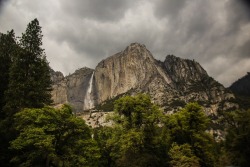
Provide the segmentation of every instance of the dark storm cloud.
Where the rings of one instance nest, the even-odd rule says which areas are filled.
[[[4,5],[4,3],[8,0],[0,0],[0,14],[2,10],[2,9]]]
[[[249,49],[250,41],[250,3],[246,0],[166,0],[83,0],[55,0],[51,1],[47,0],[8,0],[0,16],[0,31],[4,32],[13,28],[19,34],[24,31],[28,22],[37,17],[43,29],[44,39],[44,47],[51,65],[55,70],[59,70],[66,74],[74,72],[75,69],[85,66],[94,68],[100,60],[112,55],[123,50],[128,45],[133,42],[139,42],[145,44],[157,59],[163,60],[167,54],[173,54],[180,57],[190,59],[194,59],[199,62],[208,72],[213,77],[227,86],[235,80],[249,71],[250,65]]]
[[[250,26],[250,1],[248,0],[242,0],[236,1],[230,0],[232,1],[228,1],[226,5],[229,12],[228,11],[227,24],[228,26],[225,35],[229,35],[228,36],[235,34],[239,34],[242,33],[243,35],[244,27]],[[235,52],[233,56],[237,56],[238,58],[242,57],[243,58],[250,58],[250,42],[249,33],[245,33],[246,37],[242,36],[241,39],[242,40],[234,50]]]
[[[173,1],[167,0],[169,1],[163,0],[156,0],[156,3],[154,5],[155,9],[155,13],[157,17],[163,18],[168,17],[176,17],[183,8],[185,7],[187,0],[171,0]]]
[[[245,42],[242,46],[240,46],[238,50],[240,51],[240,56],[244,58],[250,58],[250,38],[249,40]]]
[[[250,0],[238,0],[241,1],[243,5],[246,5],[249,9],[250,7]]]
[[[76,15],[78,17],[92,19],[100,21],[116,21],[123,17],[126,10],[129,9],[130,5],[134,2],[136,1],[132,0],[86,0],[82,1],[76,0],[63,0],[62,7],[64,11],[71,15],[72,14]]]
[[[213,15],[214,9],[213,3],[209,1],[190,0],[188,1],[177,1],[179,2],[171,1],[162,1],[158,4],[154,4],[156,5],[155,13],[156,17],[161,7],[162,8],[161,12],[165,19],[170,20],[166,25],[170,30],[164,32],[164,39],[162,39],[162,44],[170,46],[174,53],[180,56],[184,57],[188,56],[188,57],[196,59],[201,60],[206,58],[204,51],[211,45],[210,40],[212,40],[213,36],[218,36],[220,32],[217,31],[215,34],[212,29],[216,29],[216,22],[218,19]],[[163,10],[169,8],[172,10]],[[169,7],[166,5],[170,5]]]
[[[210,74],[220,81],[227,85],[238,77],[237,75],[230,75],[228,68],[232,69],[231,66],[240,66],[241,58],[245,58],[250,56],[249,53],[250,44],[248,39],[250,38],[249,33],[250,28],[249,26],[249,9],[241,2],[232,0],[226,1],[203,1],[199,0],[179,1],[166,1],[158,0],[155,6],[155,16],[163,20],[165,19],[169,21],[166,25],[170,31],[165,31],[161,41],[163,45],[159,47],[158,54],[164,54],[159,50],[165,47],[169,47],[168,51],[172,52],[176,55],[181,57],[194,59],[200,62]],[[242,72],[241,70],[242,75],[249,70],[249,64],[247,65],[241,66]],[[240,73],[239,70],[236,71]]]
[[[228,14],[227,20],[229,24],[230,24],[228,28],[230,29],[229,33],[233,33],[236,31],[238,31],[241,26],[248,23],[250,20],[250,6],[246,4],[250,3],[246,1],[248,0],[241,0],[237,1],[231,0],[226,3],[227,10],[229,11]]]

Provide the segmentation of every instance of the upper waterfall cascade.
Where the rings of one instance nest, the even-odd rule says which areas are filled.
[[[86,95],[84,101],[84,110],[86,110],[90,109],[94,107],[93,98],[92,92],[93,86],[93,82],[94,72],[93,72],[90,79]]]

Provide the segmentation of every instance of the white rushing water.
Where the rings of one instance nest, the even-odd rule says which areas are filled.
[[[90,109],[94,107],[92,92],[93,86],[93,80],[94,72],[93,72],[90,79],[88,86],[87,92],[84,100],[84,110],[86,110]]]

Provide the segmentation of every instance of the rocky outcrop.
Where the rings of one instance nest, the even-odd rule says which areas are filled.
[[[234,98],[233,94],[212,78],[207,73],[199,64],[193,60],[182,59],[171,55],[167,56],[164,62],[159,61],[155,59],[145,46],[134,42],[123,51],[111,56],[106,59],[101,61],[94,70],[86,68],[81,69],[70,75],[60,80],[60,74],[55,75],[52,95],[55,102],[55,104],[65,103],[70,103],[78,112],[89,109],[97,105],[110,100],[122,94],[148,93],[154,102],[158,104],[167,112],[174,112],[179,108],[184,106],[188,102],[193,102],[195,101],[203,105],[208,115],[211,114],[216,115],[218,110],[226,110],[236,106],[228,100]]]
[[[52,96],[53,102],[54,100],[54,105],[59,105],[65,103],[70,103],[75,111],[76,112],[80,112],[84,110],[89,109],[88,106],[89,106],[86,97],[88,93],[88,88],[90,87],[89,82],[90,84],[91,77],[94,71],[95,70],[91,69],[85,67],[85,68],[80,69],[76,70],[72,75],[67,76],[60,80],[59,79],[55,77],[57,82],[54,82],[53,87]]]
[[[94,128],[102,126],[112,126],[113,124],[113,122],[112,121],[108,121],[107,118],[109,116],[113,114],[114,113],[109,112],[95,111],[97,112],[93,111],[95,112],[91,111],[89,111],[87,112],[78,114],[78,118],[79,117],[85,120],[87,125],[92,127]]]
[[[50,69],[51,80],[53,84],[57,83],[64,79],[64,75],[62,73],[58,71],[54,71],[53,69]]]
[[[158,104],[167,112],[175,112],[179,107],[183,107],[187,102],[198,102],[205,107],[207,114],[216,114],[218,110],[226,110],[232,107],[236,107],[235,104],[227,103],[229,99],[234,98],[234,95],[219,83],[209,76],[205,70],[198,63],[193,60],[182,59],[171,55],[167,56],[164,62],[158,61],[154,59],[151,53],[147,50],[145,46],[134,42],[123,51],[100,62],[95,69],[95,75],[96,103],[99,104],[118,95],[129,91],[132,94],[141,92],[150,94],[150,95],[154,102]]]
[[[176,91],[175,97],[179,98],[174,98],[168,97],[168,106],[174,107],[174,105],[177,102],[181,103],[181,100],[183,103],[192,102],[199,102],[204,107],[208,114],[216,114],[218,110],[227,110],[231,108],[237,107],[237,105],[232,103],[232,104],[226,103],[231,99],[235,98],[233,94],[222,85],[209,76],[205,70],[201,66],[199,63],[193,60],[183,59],[176,57],[172,55],[168,55],[163,63],[163,67],[167,73],[171,78],[173,82],[174,87]]]
[[[160,74],[158,67],[155,62],[156,62],[151,53],[147,50],[145,46],[135,43],[129,46],[123,51],[100,62],[97,66],[95,70],[95,86],[97,94],[97,103],[100,103],[106,100],[128,91],[132,89],[144,89],[147,84],[151,81],[158,77],[162,77],[165,85],[171,82],[170,78],[162,72],[164,74]]]

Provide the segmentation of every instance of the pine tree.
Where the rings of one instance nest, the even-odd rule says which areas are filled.
[[[42,33],[41,28],[37,19],[35,19],[29,23],[27,27],[26,32],[22,34],[20,41],[14,51],[11,58],[11,66],[9,67],[8,78],[8,87],[4,94],[4,102],[3,113],[5,113],[5,118],[0,124],[0,133],[2,137],[1,144],[0,154],[5,156],[0,156],[1,158],[0,166],[8,166],[10,160],[14,155],[19,154],[14,151],[9,150],[9,142],[13,140],[17,137],[18,133],[13,125],[14,121],[13,116],[20,111],[25,108],[41,108],[52,103],[50,91],[51,91],[50,69],[43,49],[41,48],[42,44]]]
[[[1,80],[0,85],[0,119],[4,119],[4,114],[2,111],[3,107],[5,104],[5,100],[4,95],[6,90],[7,90],[9,82],[9,72],[11,64],[15,50],[16,46],[15,34],[13,30],[12,30],[9,32],[8,30],[7,34],[1,34],[0,37],[0,76]]]
[[[8,152],[9,140],[10,142],[9,134],[7,134],[9,131],[9,124],[6,118],[5,112],[3,112],[3,107],[4,107],[6,103],[5,98],[5,92],[7,91],[9,82],[9,73],[10,67],[12,63],[13,57],[14,57],[17,46],[15,38],[15,35],[13,30],[12,30],[6,34],[0,34],[0,79],[1,77],[0,86],[0,137],[0,166],[8,166],[9,157],[12,155]]]
[[[209,124],[209,118],[205,114],[200,106],[196,103],[188,103],[181,111],[171,115],[166,125],[167,130],[170,137],[170,143],[176,143],[179,147],[175,147],[181,150],[186,147],[185,144],[189,145],[193,153],[194,157],[198,157],[200,166],[206,167],[210,167],[214,166],[215,158],[214,141],[211,135],[206,132]],[[190,154],[188,157],[190,158]],[[195,166],[197,165],[192,165]]]
[[[17,112],[24,108],[40,108],[46,105],[51,104],[51,93],[50,95],[51,87],[51,83],[50,76],[49,67],[44,51],[41,47],[42,43],[42,33],[41,28],[37,19],[35,19],[29,23],[27,27],[26,32],[22,34],[20,41],[20,47],[13,61],[13,63],[10,69],[10,81],[8,90],[6,96],[7,103],[5,109],[8,115],[11,116]]]
[[[36,19],[35,19],[28,24],[28,25],[25,33],[22,33],[22,36],[20,40],[20,44],[22,48],[31,53],[35,55],[36,57],[41,58],[45,56],[44,49],[41,48],[42,44],[42,36],[43,38],[41,27],[39,24],[39,21]]]

